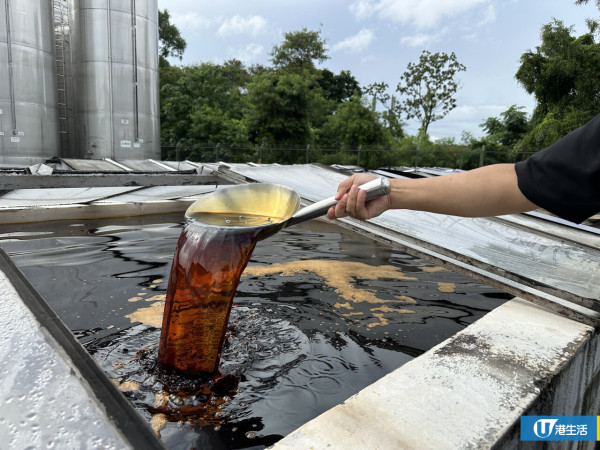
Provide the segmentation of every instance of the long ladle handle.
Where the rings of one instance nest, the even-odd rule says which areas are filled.
[[[326,214],[330,207],[336,205],[335,195],[301,209],[286,222],[286,227],[300,223]],[[365,190],[368,193],[366,199],[368,200],[390,194],[391,188],[389,178],[380,177],[359,186],[359,189]]]

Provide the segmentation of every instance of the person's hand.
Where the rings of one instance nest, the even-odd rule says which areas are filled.
[[[338,186],[338,190],[335,197],[338,202],[336,206],[330,208],[326,216],[331,220],[344,217],[349,216],[362,220],[366,220],[377,216],[389,209],[390,201],[390,196],[386,195],[366,202],[366,192],[358,187],[359,186],[377,177],[367,174],[355,174],[345,180]]]

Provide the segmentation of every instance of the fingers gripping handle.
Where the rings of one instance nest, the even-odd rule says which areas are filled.
[[[302,209],[289,219],[285,227],[300,223],[326,214],[330,207],[336,205],[335,195],[308,206]],[[367,194],[366,199],[368,200],[390,194],[391,188],[389,178],[380,177],[359,186],[359,189],[365,190]]]

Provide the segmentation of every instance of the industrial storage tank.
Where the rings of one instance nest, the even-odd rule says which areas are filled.
[[[112,1],[108,0],[73,0],[73,13],[71,27],[72,37],[73,113],[74,117],[73,146],[70,156],[81,158],[145,159],[150,158],[160,159],[160,131],[158,85],[158,7],[157,0]]]
[[[54,45],[53,2],[34,0],[5,0],[0,3],[0,164],[7,165],[23,164],[30,165],[59,154],[59,148]]]

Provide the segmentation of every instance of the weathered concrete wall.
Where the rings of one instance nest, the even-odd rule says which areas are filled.
[[[336,449],[359,448],[395,449],[486,448],[533,448],[530,444],[520,442],[520,417],[525,414],[547,415],[556,414],[578,415],[598,413],[599,399],[597,389],[600,367],[598,337],[593,328],[562,317],[519,299],[515,299],[501,306],[461,332],[365,389],[345,402],[306,424],[275,445],[273,449],[322,448]]]
[[[125,449],[130,447],[113,427],[102,408],[94,401],[86,385],[64,354],[64,350],[47,334],[22,302],[20,297],[4,274],[0,271],[0,321],[3,331],[0,337],[0,359],[3,369],[0,378],[0,402],[2,409],[0,424],[1,448],[87,448]]]
[[[574,355],[564,366],[558,375],[551,378],[549,382],[542,390],[539,397],[525,414],[530,415],[571,415],[580,416],[589,415],[593,416],[600,415],[600,335],[596,332],[575,351]],[[520,436],[519,421],[507,434],[498,441],[497,448],[510,449],[535,449],[540,448],[540,442],[520,442]],[[592,449],[597,448],[596,442],[575,441],[569,442],[548,442],[545,448],[550,449]]]

